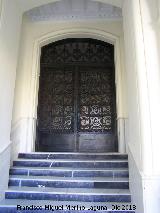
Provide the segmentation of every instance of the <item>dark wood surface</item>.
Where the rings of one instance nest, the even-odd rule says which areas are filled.
[[[116,120],[116,108],[115,85],[114,60],[114,49],[112,45],[99,41],[91,39],[68,39],[50,44],[42,48],[41,61],[40,81],[39,88],[37,124],[36,151],[42,151],[83,152],[113,152],[117,151]]]

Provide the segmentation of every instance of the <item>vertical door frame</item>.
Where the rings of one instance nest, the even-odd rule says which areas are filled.
[[[41,47],[42,47],[50,43],[56,42],[56,41],[68,38],[88,38],[97,39],[114,45],[114,50],[115,72],[115,76],[116,98],[116,104],[117,118],[118,152],[124,153],[126,152],[125,145],[125,120],[124,116],[125,112],[123,112],[122,108],[123,92],[123,85],[122,87],[123,82],[122,78],[121,51],[120,39],[119,37],[101,30],[86,28],[76,28],[72,29],[68,29],[62,30],[50,33],[41,37],[36,39],[34,43],[33,52],[32,70],[31,71],[32,74],[29,95],[30,93],[30,104],[28,108],[28,114],[31,119],[29,123],[28,123],[26,139],[27,143],[27,152],[31,152],[35,150],[36,128],[37,111],[38,99],[39,79],[40,71],[40,63]]]

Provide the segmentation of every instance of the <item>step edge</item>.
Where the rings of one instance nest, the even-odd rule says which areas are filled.
[[[13,177],[9,178],[9,180],[15,180],[28,181],[26,180],[33,181],[42,181],[46,182],[44,181],[53,182],[100,182],[104,183],[109,182],[118,182],[120,183],[127,182],[128,184],[129,180],[129,179],[127,180],[123,179],[125,180],[120,180],[113,178],[113,180],[90,180],[92,179],[88,180],[90,179],[86,180],[77,179],[73,179],[69,180],[71,179],[61,180],[60,179],[54,180],[49,179],[45,178],[47,179],[35,178],[28,178],[31,176],[27,176],[27,179],[26,179],[22,177],[23,178]],[[35,177],[37,177],[36,175]]]
[[[83,195],[88,196],[93,195],[104,196],[102,195],[107,196],[131,196],[131,194],[129,193],[98,193],[94,192],[96,193],[92,193],[86,192],[88,193],[82,192],[54,192],[44,191],[46,192],[42,191],[28,191],[12,190],[6,190],[5,193],[22,193],[31,194],[29,193],[39,194],[43,193],[44,194],[51,194],[55,195],[53,194],[65,195],[63,194],[68,195],[81,195],[85,196]]]
[[[96,169],[88,168],[84,169],[72,168],[73,167],[66,169],[67,168],[61,169],[63,168],[49,167],[45,167],[43,168],[39,167],[35,168],[31,167],[18,167],[14,166],[16,167],[11,167],[10,170],[18,170],[16,171],[20,170],[35,171],[41,171],[45,170],[45,171],[66,172],[114,172],[112,173],[117,172],[129,172],[129,169],[127,168],[119,169],[121,168],[110,168],[112,169],[106,168],[107,169],[101,168],[97,168],[97,171]]]
[[[114,155],[112,156],[117,155],[128,156],[128,154],[126,153],[123,154],[123,153],[114,152],[108,153],[103,152],[105,153],[101,152],[103,153],[92,153],[78,152],[31,152],[27,153],[23,152],[18,153],[21,154],[43,154],[41,155],[48,154],[48,155],[55,154],[62,154],[71,155],[69,154],[78,155],[82,155],[80,154],[85,155]]]
[[[20,162],[24,162],[22,161],[27,162],[31,161],[36,162],[60,162],[58,163],[65,162],[70,162],[74,163],[74,162],[76,163],[81,162],[88,163],[92,162],[90,163],[101,162],[114,162],[116,163],[121,162],[119,163],[124,162],[128,162],[128,161],[127,159],[121,160],[116,160],[118,159],[114,160],[78,160],[62,159],[26,159],[20,158],[22,159],[17,159],[12,162],[18,162],[16,161]]]

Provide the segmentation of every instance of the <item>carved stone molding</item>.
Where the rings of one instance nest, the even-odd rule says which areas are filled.
[[[118,20],[122,18],[122,9],[118,7],[100,2],[88,0],[62,0],[56,2],[44,5],[33,9],[27,12],[26,11],[26,16],[32,21],[39,22],[37,21],[62,20],[76,20],[97,19],[109,19]]]

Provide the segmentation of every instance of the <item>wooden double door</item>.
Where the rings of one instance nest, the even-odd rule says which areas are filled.
[[[41,68],[39,90],[37,127],[36,150],[41,152],[45,151],[50,152],[54,151],[69,152],[113,152],[117,151],[116,128],[115,86],[114,71],[114,64],[94,63],[83,63],[83,61],[73,61],[67,63],[63,61],[56,64],[54,60],[47,59],[47,55],[49,57],[44,50],[41,57]],[[72,44],[73,49],[73,42],[79,42],[79,47],[82,42],[90,42],[87,40],[76,40],[69,40]],[[63,45],[68,44],[65,40],[63,44]],[[78,60],[80,56],[76,56]],[[51,49],[56,47],[54,45]],[[54,53],[55,58],[55,50]]]

